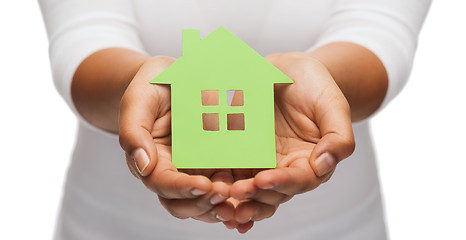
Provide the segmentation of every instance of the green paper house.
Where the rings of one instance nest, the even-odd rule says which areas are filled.
[[[150,83],[161,84],[171,84],[172,149],[172,162],[178,168],[276,168],[274,113],[274,83],[293,83],[289,78],[246,44],[223,27],[220,27],[201,40],[199,30],[182,30],[182,56],[166,70],[153,79]]]

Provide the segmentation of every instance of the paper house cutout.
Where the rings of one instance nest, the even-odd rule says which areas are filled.
[[[168,68],[150,82],[156,84],[171,84],[172,162],[178,168],[276,168],[274,112],[274,83],[292,83],[294,82],[246,44],[223,27],[220,27],[201,40],[199,30],[182,30],[182,56]],[[242,97],[242,106],[229,106],[227,100],[228,91],[237,91],[235,97]],[[206,91],[211,91],[212,95],[218,97],[217,101],[209,105],[203,104],[202,94]],[[228,129],[228,121],[244,121],[244,129]],[[206,130],[202,120],[218,120],[218,126]]]

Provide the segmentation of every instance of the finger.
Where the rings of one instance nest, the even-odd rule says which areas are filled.
[[[227,183],[219,181],[214,181],[214,183],[212,185],[212,191],[211,191],[213,194],[209,201],[210,201],[210,204],[214,205],[225,202],[229,197],[230,186]]]
[[[173,216],[181,219],[192,218],[205,222],[212,223],[223,221],[229,221],[233,219],[235,210],[233,206],[229,203],[225,202],[215,205],[210,204],[209,200],[212,196],[212,194],[208,194],[197,199],[166,199],[159,197],[161,203],[168,212]]]
[[[230,185],[234,182],[233,178],[229,169],[224,169],[226,170],[219,170],[211,176],[211,181],[213,181],[212,187],[212,191],[213,195],[210,199],[210,204],[214,205],[225,202],[229,197],[230,195]]]
[[[231,220],[227,221],[223,221],[223,224],[229,229],[234,229],[240,224],[236,221],[234,220]]]
[[[197,199],[167,199],[159,196],[159,200],[163,207],[173,216],[177,218],[184,219],[197,216],[202,214],[209,210],[214,206],[210,205],[204,205],[201,203],[208,202],[202,199],[210,197],[207,195],[201,197]]]
[[[159,196],[162,205],[174,216],[180,218],[198,217],[204,221],[211,222],[219,214],[219,218],[229,220],[233,217],[234,211],[233,205],[228,203],[223,205],[221,204],[226,201],[229,190],[229,186],[222,182],[214,182],[212,189],[209,193],[199,197],[191,199],[187,198],[178,199],[166,198]],[[215,212],[211,212],[212,209],[217,206],[221,206]],[[170,191],[171,194],[174,191]]]
[[[307,159],[301,159],[295,161],[289,166],[284,168],[280,168],[268,170],[261,172],[257,174],[254,180],[255,185],[259,188],[266,190],[273,190],[290,196],[306,192],[314,189],[319,186],[322,180],[318,177],[316,175],[310,166]]]
[[[278,206],[278,205],[288,201],[293,197],[273,190],[266,190],[258,189],[255,193],[250,199],[252,199],[258,202],[259,202],[270,205]]]
[[[168,161],[161,159],[153,173],[147,177],[142,179],[143,183],[150,189],[162,197],[168,199],[173,199],[196,198],[211,191],[212,187],[212,182],[207,177],[199,175],[189,175],[185,173],[178,172],[170,161]]]
[[[244,201],[239,204],[236,208],[235,216],[235,220],[239,223],[242,224],[246,223],[250,221],[258,221],[271,217],[275,212],[278,206],[275,206],[258,202],[254,200],[250,200],[252,201]]]
[[[168,111],[170,107],[169,100],[169,91],[158,85],[149,84],[149,81],[170,65],[168,62],[163,63],[159,60],[158,62],[145,64],[140,69],[125,92],[120,104],[120,114],[119,119],[120,127],[119,131],[120,137],[120,144],[128,156],[127,160],[130,167],[134,167],[141,176],[147,176],[155,167],[157,160],[157,151],[154,145],[151,133],[152,128],[156,119]]]
[[[234,199],[241,200],[249,199],[257,190],[257,188],[254,184],[254,180],[253,178],[249,178],[249,179],[235,181],[230,190],[230,196],[234,198]]]
[[[291,196],[272,190],[266,190],[258,188],[254,183],[254,179],[249,179],[245,180],[241,180],[234,183],[231,188],[230,192],[230,196],[236,199],[241,200],[255,200],[258,202],[276,206],[291,199]]]
[[[234,180],[232,173],[233,172],[229,169],[219,169],[221,170],[217,170],[212,174],[211,179],[212,182],[221,182],[226,184],[229,185],[233,184]],[[228,193],[227,195],[229,195]]]
[[[318,142],[311,154],[310,159],[310,164],[318,176],[321,177],[333,170],[339,162],[352,154],[355,148],[355,142],[351,122],[351,117],[349,105],[341,92],[333,94],[341,95],[341,97],[321,97],[324,99],[316,106],[316,118],[317,124],[321,132],[322,137]]]
[[[246,233],[247,232],[253,227],[254,223],[255,222],[251,221],[243,224],[239,224],[237,227],[238,232],[242,234]]]
[[[173,216],[182,219],[199,216],[211,210],[214,206],[209,203],[209,199],[212,194],[207,194],[195,199],[167,199],[160,196],[159,195],[159,199],[163,207]]]
[[[213,207],[213,209],[207,212],[202,215],[195,217],[193,217],[194,219],[209,223],[222,222],[227,222],[229,223],[233,221],[235,211],[234,206],[227,202],[223,202],[223,203],[217,205]]]

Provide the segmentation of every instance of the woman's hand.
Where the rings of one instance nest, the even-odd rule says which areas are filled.
[[[229,196],[229,185],[233,183],[230,170],[194,170],[182,172],[177,170],[171,161],[171,140],[170,87],[166,85],[158,85],[150,84],[149,81],[171,65],[177,59],[166,57],[153,57],[144,62],[124,93],[120,107],[120,143],[126,154],[127,163],[130,170],[136,177],[140,178],[147,187],[158,195],[161,203],[173,216],[180,218],[187,218],[191,217],[206,222],[218,222],[222,220],[227,221],[233,219],[234,209],[231,203],[225,201]]]
[[[275,111],[277,168],[263,171],[259,169],[203,170],[178,171],[171,163],[170,134],[170,95],[168,86],[156,85],[147,86],[149,81],[172,63],[174,59],[163,57],[154,58],[143,65],[126,92],[121,105],[120,140],[128,158],[128,164],[150,189],[159,194],[162,204],[175,216],[182,218],[191,217],[208,222],[223,221],[228,228],[237,228],[239,232],[247,232],[255,222],[272,216],[280,204],[287,201],[297,194],[310,191],[329,179],[334,171],[337,163],[349,156],[354,150],[354,139],[350,120],[361,120],[370,115],[380,106],[387,88],[387,75],[381,62],[372,52],[358,45],[347,43],[333,43],[315,50],[312,54],[298,53],[275,54],[267,57],[270,62],[294,80],[294,84],[281,84],[275,86]],[[149,163],[143,160],[138,159],[150,159]],[[139,175],[137,169],[141,170]]]
[[[352,130],[350,109],[347,100],[325,66],[317,60],[304,53],[285,53],[271,55],[266,58],[295,82],[291,84],[279,84],[275,86],[275,120],[276,136],[277,168],[259,172],[255,175],[251,174],[253,178],[238,181],[233,184],[230,193],[232,197],[243,201],[236,207],[235,221],[242,223],[249,221],[258,221],[272,216],[280,204],[287,201],[297,194],[311,191],[330,178],[338,162],[350,156],[354,150],[355,144]]]

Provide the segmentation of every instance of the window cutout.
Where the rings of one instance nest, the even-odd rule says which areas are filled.
[[[236,113],[234,114],[227,114],[227,129],[230,130],[240,130],[244,131],[245,129],[244,113]]]
[[[217,113],[203,113],[202,115],[203,125],[203,129],[207,131],[219,131],[219,114]]]
[[[219,102],[219,97],[218,90],[202,90],[201,93],[202,105],[205,106],[217,106]]]
[[[241,90],[228,90],[227,92],[228,106],[243,106],[244,104],[244,98],[243,91]]]

